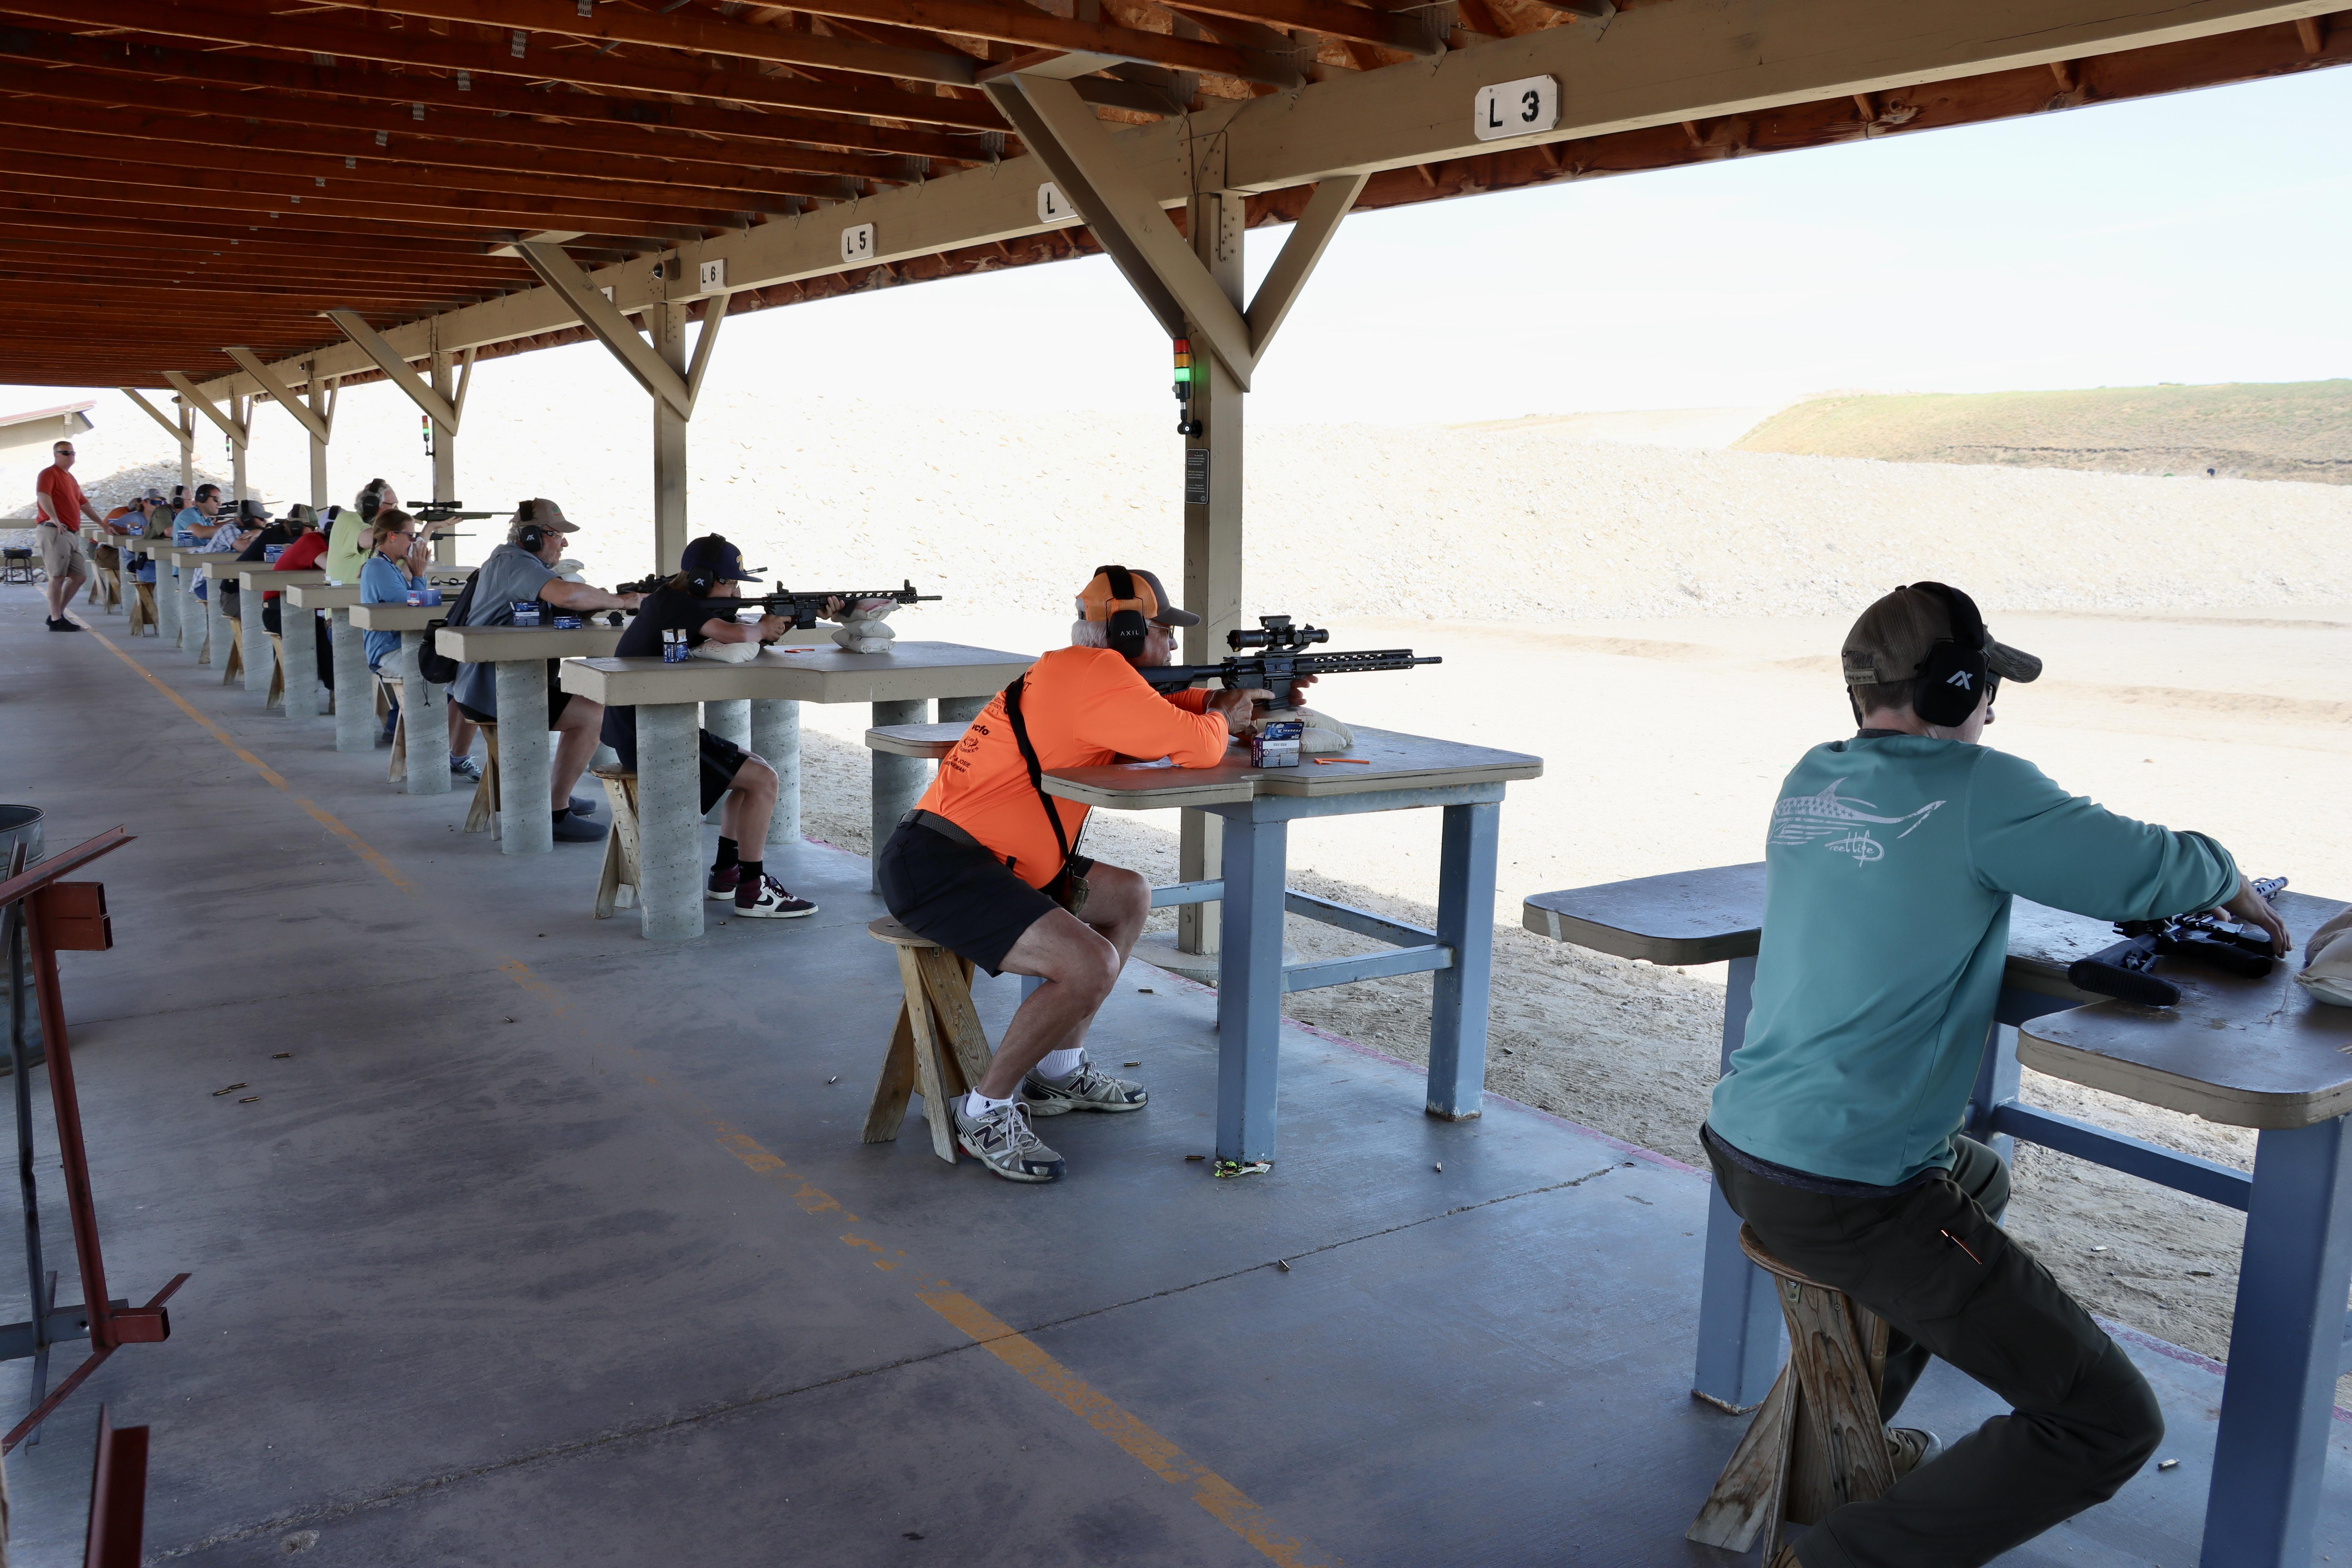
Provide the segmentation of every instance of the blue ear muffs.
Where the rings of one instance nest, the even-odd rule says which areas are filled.
[[[1954,636],[1936,641],[1916,674],[1913,704],[1916,714],[1926,723],[1946,727],[1960,725],[1973,714],[1988,689],[1989,668],[1984,647],[1985,629],[1978,608],[1967,595],[1939,583],[1919,582],[1908,585],[1911,590],[1941,597],[1948,608]]]

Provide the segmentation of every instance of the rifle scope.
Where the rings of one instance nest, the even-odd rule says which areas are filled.
[[[1295,651],[1307,646],[1328,642],[1330,633],[1326,629],[1305,626],[1293,626],[1291,616],[1284,615],[1259,616],[1260,629],[1254,631],[1235,629],[1228,633],[1228,646],[1234,649],[1264,648],[1277,651]]]

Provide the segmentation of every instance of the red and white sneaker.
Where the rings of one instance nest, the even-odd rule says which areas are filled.
[[[733,894],[733,912],[740,918],[781,919],[802,918],[816,912],[818,907],[814,902],[796,898],[779,881],[772,876],[762,875],[759,888],[739,887]]]
[[[709,873],[706,884],[705,897],[709,900],[715,901],[731,900],[735,894],[740,880],[740,866],[730,866],[723,868],[715,868]]]

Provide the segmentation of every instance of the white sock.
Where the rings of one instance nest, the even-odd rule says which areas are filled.
[[[963,1108],[967,1115],[976,1120],[984,1118],[992,1111],[1003,1109],[1014,1103],[1013,1099],[998,1100],[991,1099],[975,1089],[968,1092],[964,1100]]]
[[[1060,1079],[1076,1072],[1085,1060],[1085,1052],[1083,1047],[1048,1052],[1034,1070],[1041,1079]]]

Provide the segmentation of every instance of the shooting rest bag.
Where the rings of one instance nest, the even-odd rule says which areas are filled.
[[[1348,751],[1355,744],[1352,731],[1340,721],[1313,709],[1297,708],[1279,715],[1283,719],[1301,722],[1306,726],[1299,737],[1299,752],[1303,756],[1340,754]],[[1252,732],[1267,721],[1271,715],[1253,721]]]
[[[856,653],[867,654],[887,651],[895,638],[895,630],[887,625],[885,618],[895,605],[887,603],[873,610],[861,610],[854,605],[843,614],[841,627],[831,634],[834,642],[846,650]]]
[[[2297,981],[2311,992],[2315,1000],[2336,1005],[2352,1006],[2352,909],[2345,910],[2326,922],[2308,940],[2305,966],[2296,976]]]
[[[752,662],[759,657],[762,645],[757,642],[721,642],[711,638],[689,648],[689,658],[737,664]]]

